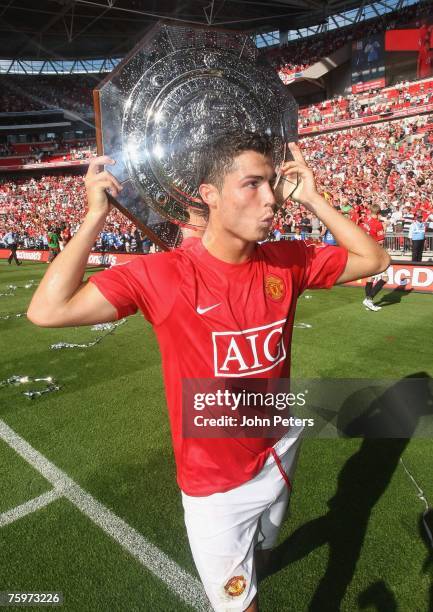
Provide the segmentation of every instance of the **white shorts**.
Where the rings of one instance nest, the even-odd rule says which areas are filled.
[[[261,471],[251,480],[229,491],[202,497],[190,496],[182,492],[182,500],[185,513],[185,522],[193,558],[205,590],[215,612],[236,611],[240,612],[249,607],[257,592],[257,582],[254,561],[254,551],[258,549],[270,549],[275,545],[281,525],[287,511],[292,479],[295,469],[301,438],[291,430],[291,437],[285,437],[278,441]],[[279,460],[274,459],[274,453]]]

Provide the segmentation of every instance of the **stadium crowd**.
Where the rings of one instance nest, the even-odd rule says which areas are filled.
[[[419,106],[433,103],[433,80],[427,80],[422,82],[409,83],[409,81],[399,83],[393,87],[373,93],[359,94],[351,94],[347,96],[340,96],[326,100],[318,104],[312,104],[299,110],[299,128],[330,124],[351,119],[360,119],[374,115],[385,115],[401,108],[411,109]]]
[[[418,116],[413,118],[356,128],[304,138],[301,143],[305,156],[314,170],[318,185],[327,200],[357,223],[363,223],[371,204],[379,204],[387,233],[407,231],[417,212],[421,212],[429,230],[433,232],[433,133],[422,131],[426,124],[433,121],[433,117]],[[0,180],[0,238],[10,231],[18,232],[22,245],[29,248],[47,246],[47,232],[54,228],[68,236],[76,233],[85,211],[85,192],[82,176],[60,175],[16,180]],[[114,208],[94,248],[118,251],[148,250],[150,246],[133,224]],[[292,233],[302,238],[311,237],[317,239],[325,230],[316,218],[301,207],[289,201],[276,215],[274,234]]]
[[[13,149],[11,145],[7,143],[3,143],[5,144],[0,144],[0,157],[5,157],[12,156],[14,153]]]
[[[62,76],[30,75],[9,75],[1,77],[0,104],[1,112],[21,112],[51,109],[62,109],[69,110],[81,115],[88,115],[93,114],[92,92],[101,78],[101,75],[66,75]]]
[[[91,139],[66,141],[61,140],[42,142],[30,144],[12,144],[0,145],[0,166],[11,165],[18,165],[30,163],[56,162],[61,161],[83,160],[96,155],[96,149],[95,138]]]
[[[401,25],[405,25],[411,21],[415,22],[416,27],[420,27],[424,18],[431,18],[431,5],[421,3],[414,6],[407,7],[384,15],[379,18],[362,22],[355,25],[337,29],[312,37],[303,38],[289,43],[284,46],[264,51],[269,60],[284,82],[289,82],[291,75],[297,72],[302,72],[319,60],[340,48],[350,41],[369,37],[389,29],[393,29]]]
[[[314,170],[317,183],[325,198],[358,224],[363,224],[373,204],[379,204],[386,233],[407,232],[417,213],[421,213],[429,231],[433,232],[433,133],[421,129],[433,121],[433,117],[418,116],[402,120],[355,128],[304,138],[301,143],[305,158]],[[275,230],[277,234],[294,232],[303,238],[308,236],[317,237],[325,231],[316,218],[296,204],[289,201],[278,213]]]
[[[48,248],[48,232],[55,232],[59,235],[61,244],[67,242],[77,231],[85,213],[85,190],[82,176],[66,175],[44,176],[38,178],[0,181],[0,239],[10,231],[18,233],[20,246],[24,248]],[[117,210],[113,208],[93,250],[127,251],[148,251],[151,244],[132,223]]]

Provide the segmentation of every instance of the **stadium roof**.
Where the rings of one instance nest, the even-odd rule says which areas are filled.
[[[298,29],[326,22],[330,16],[353,10],[355,16],[372,3],[365,0],[330,0],[323,2],[316,0],[37,0],[0,0],[0,59],[63,59],[120,57],[126,54],[154,22],[162,18],[173,20],[178,23],[196,23],[254,32],[264,32],[281,29]],[[403,0],[384,0],[373,3],[392,8],[408,3]]]

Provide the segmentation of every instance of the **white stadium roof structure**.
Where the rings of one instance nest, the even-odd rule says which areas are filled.
[[[167,19],[180,24],[198,24],[244,31],[254,37],[258,47],[272,46],[347,26],[416,4],[417,0],[383,0],[372,2],[364,0],[330,0],[323,2],[316,0],[37,0],[0,0],[0,74],[42,74],[91,73],[111,71],[157,20]]]

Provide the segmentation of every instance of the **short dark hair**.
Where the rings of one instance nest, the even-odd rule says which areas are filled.
[[[201,151],[198,158],[197,173],[197,186],[207,182],[220,188],[222,186],[224,177],[231,169],[235,158],[242,153],[246,151],[255,151],[263,155],[272,157],[273,151],[273,145],[272,138],[264,134],[246,131],[229,132],[220,135],[204,148]]]

